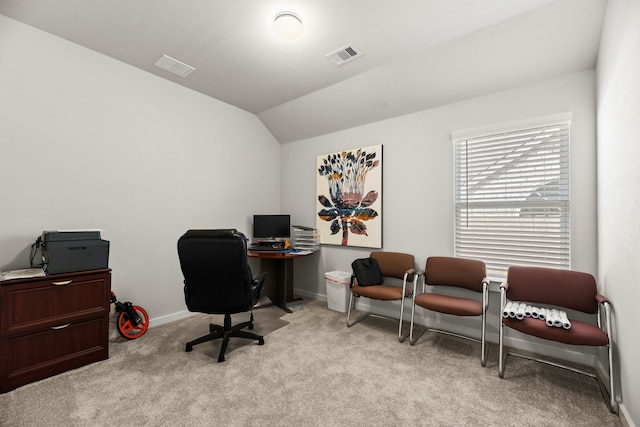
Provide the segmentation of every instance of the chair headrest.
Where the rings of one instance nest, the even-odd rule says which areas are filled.
[[[483,281],[486,275],[486,269],[484,261],[455,257],[437,256],[427,257],[425,271],[427,284],[460,287],[479,292],[483,292]]]
[[[375,258],[378,263],[383,276],[403,279],[404,273],[408,270],[414,269],[414,256],[410,254],[396,252],[374,251],[370,253],[370,257]],[[409,281],[413,281],[413,275],[408,276]]]
[[[597,293],[597,287],[595,279],[591,274],[577,271],[542,267],[518,266],[511,266],[508,271],[507,281],[508,285],[507,296],[513,300],[523,301],[555,305],[593,314],[597,312],[597,302],[595,297]]]
[[[184,235],[184,237],[230,237],[235,235],[238,233],[236,229],[189,229]]]

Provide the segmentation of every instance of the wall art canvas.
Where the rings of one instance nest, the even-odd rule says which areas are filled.
[[[317,209],[316,226],[321,244],[377,248],[382,248],[382,145],[374,145],[321,155],[317,157]]]

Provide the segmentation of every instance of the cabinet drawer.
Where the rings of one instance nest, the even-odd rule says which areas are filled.
[[[12,389],[20,385],[41,379],[100,360],[108,358],[108,316],[68,325],[59,329],[51,329],[36,333],[14,337],[3,337],[0,346],[0,356],[2,360],[2,369],[0,380],[2,392]]]
[[[2,310],[0,322],[2,335],[22,333],[80,320],[89,317],[101,316],[109,311],[110,297],[110,274],[87,274],[83,275],[51,276],[45,280],[41,280],[23,283],[2,285]]]

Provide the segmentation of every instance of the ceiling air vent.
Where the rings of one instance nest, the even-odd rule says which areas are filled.
[[[325,56],[331,61],[331,62],[338,66],[343,64],[362,55],[362,54],[352,43]]]
[[[163,55],[153,64],[159,67],[182,77],[185,77],[195,70],[195,68],[174,59],[166,55]]]

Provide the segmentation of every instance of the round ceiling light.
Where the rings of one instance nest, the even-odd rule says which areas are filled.
[[[303,28],[301,20],[299,16],[292,12],[279,12],[274,19],[274,30],[277,36],[282,40],[286,42],[294,42],[301,36]]]

